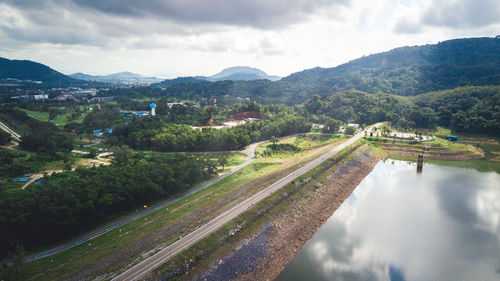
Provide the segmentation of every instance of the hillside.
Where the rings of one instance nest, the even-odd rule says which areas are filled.
[[[63,74],[45,65],[35,62],[27,60],[11,60],[3,58],[0,58],[0,79],[5,79],[9,78],[21,80],[25,80],[40,81],[46,84],[59,85],[68,85],[79,84],[83,82],[80,80],[74,79]]]
[[[500,85],[500,38],[473,38],[471,39],[458,39],[446,41],[433,45],[429,45],[397,48],[390,51],[360,58],[333,68],[316,68],[295,73],[281,80],[296,84],[307,84],[326,87],[336,91],[354,89],[370,93],[382,92],[405,96],[469,85]]]
[[[197,76],[193,77],[189,76],[191,77],[178,77],[173,79],[169,79],[165,80],[160,83],[154,85],[166,86],[169,86],[186,83],[196,83],[207,82],[206,77],[201,76]]]
[[[426,93],[418,96],[408,97],[393,95],[382,93],[374,95],[355,90],[343,91],[322,96],[314,95],[303,104],[298,106],[302,110],[302,114],[314,114],[318,116],[325,116],[346,122],[351,122],[363,124],[369,124],[382,121],[389,121],[398,126],[406,128],[433,128],[439,125],[450,129],[455,132],[485,134],[498,137],[500,133],[500,114],[498,108],[500,97],[500,86],[471,86]]]

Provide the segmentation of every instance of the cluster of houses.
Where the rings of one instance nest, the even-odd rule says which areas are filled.
[[[35,101],[44,101],[51,100],[68,102],[66,101],[75,102],[80,102],[83,98],[91,102],[95,102],[110,101],[115,99],[112,97],[96,97],[98,90],[93,88],[89,89],[84,89],[71,87],[69,88],[54,88],[46,90],[25,91],[19,90],[19,95],[12,96],[11,99],[19,100],[24,102]]]

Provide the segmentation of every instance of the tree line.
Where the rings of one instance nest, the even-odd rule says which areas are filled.
[[[165,122],[160,118],[148,118],[138,119],[128,123],[127,125],[123,124],[118,125],[113,131],[113,135],[108,138],[108,142],[112,145],[126,144],[135,149],[149,149],[168,152],[173,151],[224,151],[241,149],[254,142],[262,140],[269,139],[273,136],[279,137],[299,133],[308,132],[312,124],[305,118],[301,116],[296,116],[289,115],[271,120],[265,120],[257,122],[253,122],[233,127],[220,129],[204,128],[201,130],[196,130],[185,124],[172,124]]]

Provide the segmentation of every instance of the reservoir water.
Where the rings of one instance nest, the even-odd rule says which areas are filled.
[[[350,196],[323,226],[319,229],[277,279],[281,281],[300,280],[500,280],[500,174],[493,172],[480,172],[474,169],[470,169],[431,164],[425,164],[422,173],[416,173],[416,163],[389,160],[379,162],[374,169],[360,184]]]

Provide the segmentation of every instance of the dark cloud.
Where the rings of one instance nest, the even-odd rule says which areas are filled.
[[[168,46],[170,43],[150,41],[141,43],[149,37],[158,35],[185,36],[219,32],[233,26],[242,26],[266,30],[275,30],[307,20],[310,16],[319,10],[339,6],[348,6],[350,0],[241,0],[235,1],[215,0],[76,0],[0,0],[0,34],[5,34],[12,40],[28,43],[39,43],[43,42],[67,45],[79,44],[97,46],[121,45],[136,48],[151,48]],[[204,48],[220,51],[226,51],[226,47],[215,44]]]
[[[449,1],[434,1],[431,6],[426,9],[418,21],[412,22],[405,18],[400,19],[394,28],[394,32],[399,33],[406,33],[411,34],[420,32],[422,26],[445,27],[455,29],[477,28],[500,23],[500,6],[497,0],[469,0]]]
[[[463,0],[459,1],[437,1],[429,8],[425,12],[422,18],[422,23],[427,25],[436,26],[444,26],[452,28],[472,28],[486,26],[491,24],[500,23],[500,6],[498,0]]]
[[[164,0],[160,1],[156,0],[145,0],[141,1],[131,0],[110,0],[106,1],[98,0],[73,0],[76,4],[94,9],[107,14],[113,14],[125,16],[140,17],[149,16],[161,19],[167,19],[184,23],[205,23],[256,27],[265,29],[285,26],[304,19],[307,16],[322,8],[334,5],[347,5],[349,0],[238,0],[234,1],[220,0]]]
[[[304,20],[310,15],[320,9],[337,5],[348,6],[350,0],[238,0],[234,1],[218,0],[127,0],[50,0],[38,1],[16,0],[4,0],[8,5],[26,10],[43,9],[56,5],[68,10],[77,10],[81,9],[94,11],[106,15],[118,16],[123,19],[132,18],[140,19],[149,18],[171,21],[186,24],[196,24],[200,23],[245,26],[249,26],[262,29],[271,29],[283,27]]]

